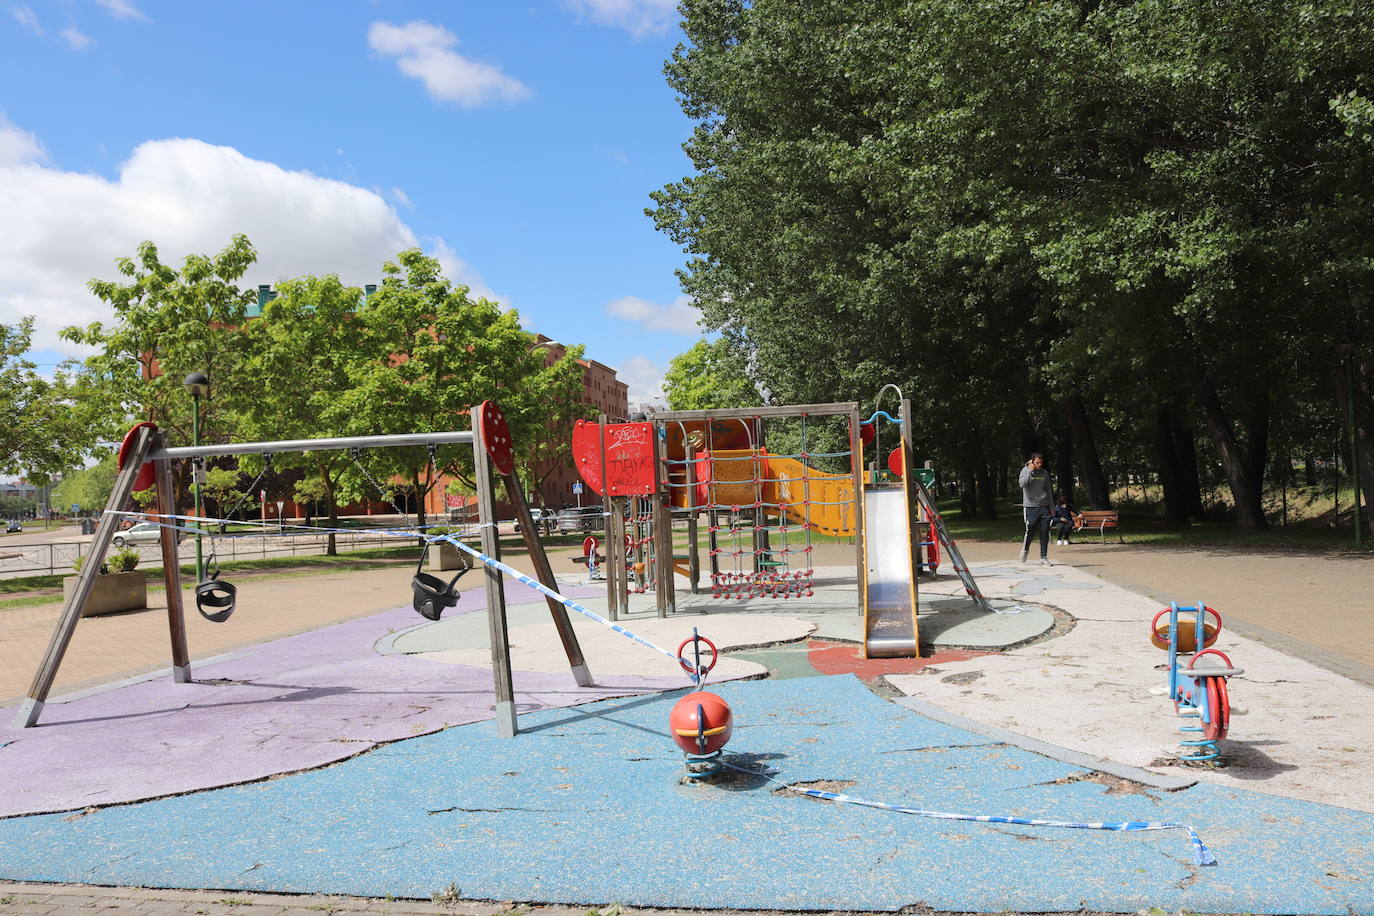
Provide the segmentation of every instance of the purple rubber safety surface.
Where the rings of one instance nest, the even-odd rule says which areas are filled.
[[[423,621],[408,606],[258,645],[216,663],[193,665],[194,684],[176,684],[166,677],[134,683],[68,701],[47,703],[38,727],[13,729],[13,707],[0,712],[0,816],[71,810],[191,792],[322,766],[357,755],[379,744],[492,718],[495,697],[490,669],[446,664],[403,654],[379,655],[373,646],[383,637]],[[515,671],[512,676],[518,713],[685,686],[681,680],[610,674],[588,689],[576,686],[570,673],[549,674]],[[507,604],[544,601],[540,594],[518,583],[506,583]],[[567,596],[600,594],[600,590],[570,589]],[[473,613],[485,613],[485,607],[473,602]]]

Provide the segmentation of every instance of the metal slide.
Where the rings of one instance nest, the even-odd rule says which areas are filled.
[[[904,485],[864,489],[864,530],[865,578],[864,585],[865,655],[870,658],[915,657],[919,654],[918,643],[915,577],[912,567],[907,496]]]

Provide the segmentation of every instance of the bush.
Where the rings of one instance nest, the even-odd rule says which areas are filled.
[[[107,555],[98,572],[103,575],[114,573],[133,571],[138,565],[141,560],[141,556],[136,550],[129,548],[123,548]],[[79,556],[73,564],[75,571],[80,572],[89,556]]]

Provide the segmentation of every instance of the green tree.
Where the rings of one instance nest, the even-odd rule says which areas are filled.
[[[728,338],[720,337],[713,341],[700,340],[685,352],[673,358],[665,375],[664,392],[669,408],[675,410],[703,410],[761,405],[765,399],[750,379],[748,359],[732,349]]]
[[[563,358],[546,367],[544,351],[534,349],[532,336],[519,327],[518,315],[484,299],[470,297],[467,287],[456,286],[443,276],[438,261],[412,248],[383,266],[384,281],[357,315],[364,357],[350,367],[351,388],[339,401],[353,435],[459,430],[470,427],[469,408],[487,399],[496,400],[507,417],[515,443],[543,441],[577,412],[582,370],[577,361],[581,348],[570,348]],[[425,524],[424,497],[438,482],[438,470],[472,484],[471,448],[451,446],[437,449],[433,463],[424,448],[388,449],[366,456],[366,466],[377,481],[397,480],[416,499],[418,524]]]
[[[1352,399],[1374,463],[1369,284],[1374,147],[1364,139],[1368,75],[1374,67],[1374,21],[1350,4],[1135,1],[1112,4],[847,0],[686,0],[684,43],[667,66],[668,79],[698,127],[686,146],[697,173],[656,193],[655,220],[690,253],[682,285],[702,305],[707,324],[748,353],[765,388],[782,400],[862,396],[880,381],[896,381],[912,394],[932,449],[949,457],[987,499],[979,478],[1004,465],[1009,443],[1031,444],[1054,434],[1062,404],[1081,433],[1083,408],[1097,408],[1137,466],[1153,452],[1162,476],[1186,477],[1171,429],[1200,424],[1226,473],[1242,528],[1265,526],[1260,498],[1276,416],[1290,416],[1289,394],[1322,385]],[[1352,346],[1353,384],[1337,373],[1343,345]]]
[[[100,511],[107,503],[117,474],[116,459],[114,455],[110,455],[89,467],[64,474],[62,481],[53,490],[53,504],[64,506],[78,505],[85,511]]]
[[[252,442],[335,437],[355,432],[355,424],[346,402],[353,389],[353,371],[365,355],[361,347],[362,329],[356,314],[363,303],[363,290],[343,285],[335,275],[321,277],[307,276],[280,283],[276,297],[264,304],[260,317],[247,322],[243,329],[247,355],[242,369],[253,381],[251,396],[240,399],[234,418],[242,437]],[[273,457],[278,470],[304,469],[318,484],[297,483],[296,493],[323,503],[330,527],[338,527],[338,506],[348,494],[342,480],[350,465],[347,453],[335,450],[283,454]],[[333,533],[327,539],[327,552],[332,556],[337,550]],[[249,459],[244,466],[255,473],[261,465]],[[371,410],[373,405],[360,405],[358,409]]]
[[[84,361],[80,381],[94,404],[99,404],[110,422],[127,426],[130,421],[147,419],[157,423],[175,446],[191,442],[193,401],[182,385],[186,375],[196,370],[209,376],[212,384],[209,396],[201,400],[202,442],[228,441],[233,435],[234,404],[254,396],[253,382],[241,373],[246,354],[243,324],[254,293],[235,284],[257,257],[246,236],[236,235],[217,256],[188,255],[179,270],[161,263],[156,245],[146,240],[137,247],[137,259],[121,258],[116,265],[122,281],[91,280],[88,288],[114,310],[114,323],[95,322],[85,327],[68,327],[61,333],[66,340],[98,351]],[[187,467],[179,469],[178,492],[183,495],[189,482]]]
[[[44,483],[54,474],[81,464],[85,457],[98,451],[98,440],[111,434],[111,428],[97,408],[101,401],[90,396],[82,379],[73,377],[69,363],[60,365],[51,379],[37,373],[37,365],[26,357],[32,340],[32,318],[24,317],[17,325],[0,325],[0,411],[7,419],[0,426],[0,474],[24,474],[31,482]]]

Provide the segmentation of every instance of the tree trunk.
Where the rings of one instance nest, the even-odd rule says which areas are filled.
[[[1172,426],[1172,437],[1181,477],[1181,486],[1189,515],[1194,519],[1201,521],[1205,519],[1205,507],[1203,502],[1194,431],[1178,409],[1170,411]]]
[[[1238,526],[1244,533],[1265,530],[1268,526],[1260,507],[1259,495],[1253,486],[1246,459],[1235,438],[1233,428],[1216,391],[1208,379],[1204,377],[1199,379],[1200,396],[1209,435],[1220,458],[1233,496]]]
[[[1165,403],[1157,409],[1155,420],[1155,439],[1158,474],[1163,491],[1165,514],[1165,525],[1173,527],[1186,526],[1190,524],[1183,474],[1173,436],[1172,409]]]
[[[1079,395],[1074,394],[1065,398],[1062,405],[1070,425],[1074,444],[1083,470],[1091,508],[1107,510],[1111,509],[1110,493],[1093,437],[1084,403]]]
[[[320,471],[328,516],[328,527],[334,529],[338,527],[338,509],[334,485],[326,465],[320,464]],[[326,555],[331,556],[338,556],[336,534],[332,530],[327,534]]]
[[[1056,488],[1059,495],[1065,497],[1071,505],[1075,503],[1073,465],[1074,439],[1071,426],[1059,425],[1056,431],[1054,464],[1056,475]]]
[[[430,479],[430,484],[422,487],[420,478],[418,474],[413,476],[413,490],[416,500],[415,512],[417,521],[417,528],[423,533],[426,523],[426,512],[425,505],[427,493],[432,483],[432,478],[427,470],[426,477]]]
[[[978,515],[980,519],[991,521],[997,518],[995,489],[993,485],[991,470],[986,461],[978,463],[977,473],[978,477]]]
[[[1304,455],[1304,482],[1307,487],[1314,488],[1317,486],[1317,478],[1315,458],[1313,454],[1309,452]]]
[[[981,431],[975,431],[972,454],[973,475],[975,486],[976,517],[985,520],[996,520],[995,488],[992,478],[992,474],[983,444]]]
[[[1347,424],[1353,395],[1354,411],[1354,432],[1355,452],[1357,456],[1361,489],[1364,495],[1362,518],[1370,532],[1374,532],[1374,521],[1370,507],[1374,497],[1374,400],[1370,399],[1374,387],[1374,366],[1366,362],[1355,363],[1353,372],[1348,376],[1344,364],[1337,364],[1332,370],[1331,376],[1342,418],[1343,429]],[[1347,434],[1343,458],[1350,467],[1350,440]]]
[[[963,519],[968,520],[977,519],[977,508],[976,475],[974,469],[974,463],[966,457],[961,457],[958,472],[958,477],[960,489],[960,514]]]
[[[1267,392],[1261,391],[1246,421],[1245,427],[1247,442],[1245,451],[1247,471],[1258,497],[1262,500],[1263,485],[1265,480],[1268,460],[1268,441],[1270,413],[1270,399]]]

